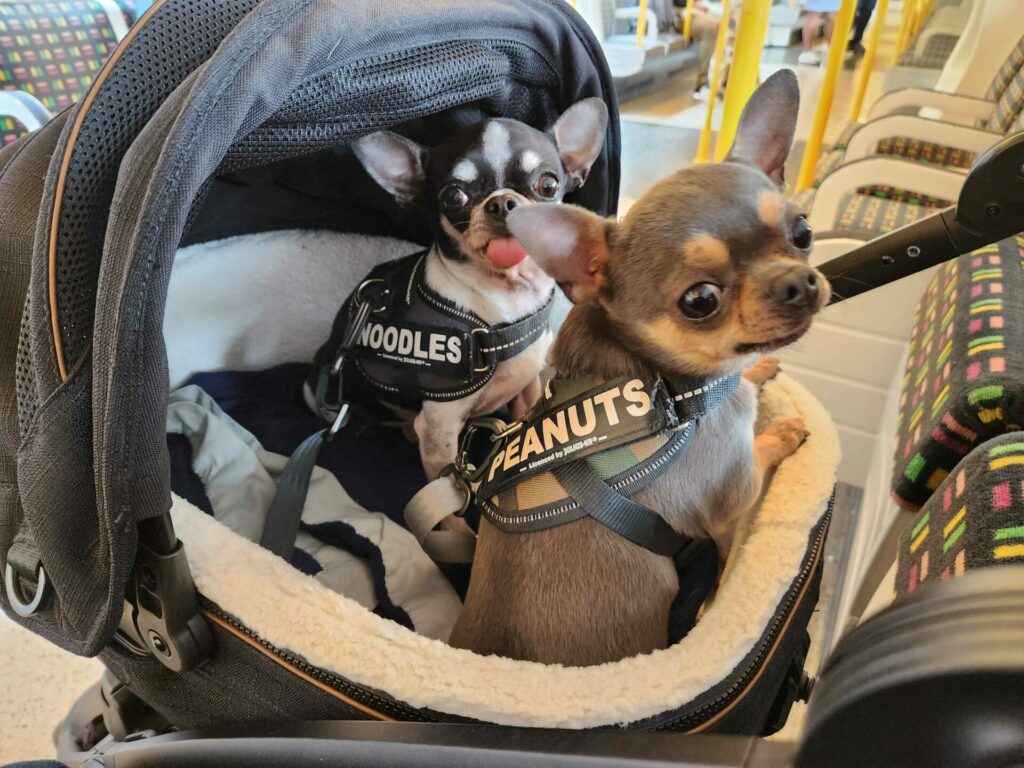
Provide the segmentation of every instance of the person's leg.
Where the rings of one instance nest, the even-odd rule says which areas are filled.
[[[837,14],[834,12],[828,12],[823,14],[824,33],[824,37],[827,43],[831,43],[832,36],[835,26],[836,18]]]
[[[821,59],[819,54],[812,50],[817,32],[822,20],[823,13],[809,9],[805,14],[802,36],[803,49],[798,58],[798,62],[802,64],[812,65],[816,65],[820,64]]]
[[[695,90],[699,90],[709,82],[709,69],[716,42],[720,19],[708,13],[694,12],[691,23],[691,35],[698,42],[699,54],[697,69],[697,77]]]
[[[802,35],[802,42],[804,51],[809,51],[812,49],[815,37],[822,20],[822,14],[815,12],[807,12],[805,16]]]
[[[872,15],[875,9],[877,0],[859,0],[854,21],[854,29],[850,44],[850,49],[855,49],[860,45]]]

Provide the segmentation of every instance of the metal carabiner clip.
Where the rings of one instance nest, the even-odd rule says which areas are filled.
[[[501,438],[516,431],[522,426],[521,422],[515,422],[510,425],[502,420],[495,417],[481,417],[468,422],[461,442],[459,455],[456,462],[459,466],[464,478],[469,482],[474,484],[479,482],[497,451],[499,447],[498,442]],[[490,439],[492,446],[487,455],[478,467],[468,463],[468,452],[470,443],[476,432],[481,429],[491,432]]]
[[[349,404],[346,402],[339,403],[339,409],[337,415],[334,420],[326,435],[325,440],[329,443],[347,423],[348,419]]]

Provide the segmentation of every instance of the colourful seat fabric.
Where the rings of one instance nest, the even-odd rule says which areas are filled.
[[[884,139],[878,143],[874,155],[912,161],[935,167],[957,170],[966,170],[971,167],[976,157],[975,153],[961,149],[910,137],[901,137],[897,136]],[[820,186],[825,177],[844,164],[846,151],[844,147],[826,153],[819,162],[815,170],[814,187]]]
[[[845,232],[858,236],[885,234],[933,213],[931,208],[913,203],[886,199],[882,197],[852,192],[842,198],[834,231],[841,234]]]
[[[956,466],[975,447],[1008,431],[1021,431],[1024,418],[1024,236],[1018,235],[960,257],[939,269],[919,303],[910,342],[900,402],[892,488],[893,499],[903,508],[915,511],[925,504]]]
[[[0,2],[0,90],[18,89],[32,94],[53,113],[74,102],[86,89],[117,44],[115,32],[103,7],[93,0],[41,0],[24,2]]]
[[[1024,564],[1024,432],[1011,432],[983,443],[958,463],[902,534],[899,546],[895,587],[897,595],[910,594],[923,583],[959,577],[969,570],[1000,564]]]
[[[921,194],[889,185],[871,185],[862,187],[841,197],[837,219],[833,227],[829,230],[831,234],[865,239],[886,233],[954,204],[951,200]],[[791,198],[794,205],[806,213],[812,209],[816,190],[808,189],[796,194]]]
[[[16,118],[12,116],[0,114],[0,149],[12,143],[24,134],[30,132],[28,128]]]

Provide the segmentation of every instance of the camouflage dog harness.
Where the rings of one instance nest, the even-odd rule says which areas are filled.
[[[471,536],[453,531],[433,531],[433,527],[449,513],[463,514],[475,498],[482,516],[501,530],[513,533],[529,533],[561,525],[589,516],[625,538],[653,552],[685,562],[694,551],[694,541],[676,532],[658,513],[631,499],[680,459],[699,428],[700,419],[732,395],[741,383],[739,373],[708,380],[688,377],[622,377],[596,385],[582,380],[554,379],[529,418],[508,427],[481,419],[471,423],[463,443],[467,444],[474,430],[483,427],[497,430],[492,449],[478,469],[468,464],[464,454],[443,476],[416,495],[406,510],[406,520],[423,546],[435,559],[453,561],[472,559]]]

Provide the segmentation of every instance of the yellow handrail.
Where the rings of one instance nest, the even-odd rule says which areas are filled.
[[[810,188],[813,182],[815,169],[821,150],[822,142],[833,101],[836,83],[844,58],[858,0],[842,0],[829,44],[828,57],[817,104],[814,121],[805,147],[796,189],[801,190]]]
[[[573,9],[577,9],[577,0],[567,0],[569,4]]]
[[[695,4],[696,0],[687,0],[684,14],[683,31],[683,35],[688,44],[691,40],[692,23]]]
[[[859,121],[867,86],[872,74],[877,50],[882,30],[885,24],[889,4],[889,0],[879,0],[875,12],[874,19],[858,77],[854,98],[851,108],[849,120],[854,123]]]
[[[721,161],[729,151],[734,140],[742,110],[757,85],[759,74],[759,67],[766,36],[772,0],[745,0],[741,9],[734,47],[734,54],[727,85],[721,124],[719,130],[714,154],[716,161]]]
[[[706,116],[701,132],[695,159],[696,164],[710,161],[713,118],[718,93],[721,87],[725,69],[725,49],[731,17],[731,0],[722,0],[722,16],[717,33],[714,55],[714,65],[711,76]]]
[[[646,35],[648,0],[639,0],[636,39],[636,48],[644,48],[644,39]]]

